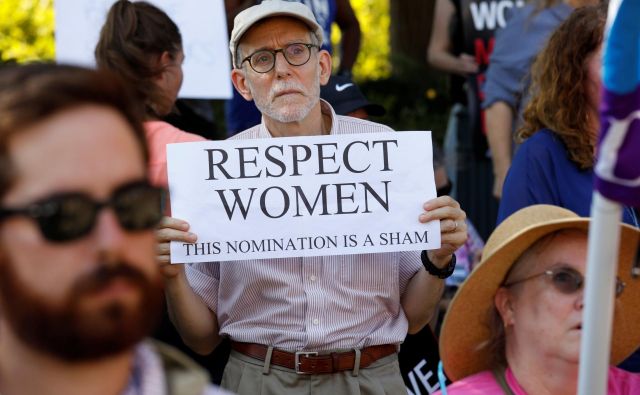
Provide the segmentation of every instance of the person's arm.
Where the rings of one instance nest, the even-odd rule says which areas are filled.
[[[473,56],[468,54],[463,53],[458,56],[453,55],[451,45],[449,33],[449,24],[456,10],[449,0],[437,0],[435,10],[433,21],[433,26],[427,53],[427,61],[431,66],[447,72],[465,76],[478,72],[478,66]]]
[[[467,240],[467,233],[465,220],[466,215],[457,201],[448,196],[442,196],[425,203],[424,206],[425,212],[418,217],[421,224],[434,220],[440,221],[441,233],[441,248],[427,251],[428,259],[439,268],[444,268],[450,263],[454,252]],[[410,280],[404,292],[402,299],[402,306],[409,323],[409,334],[417,333],[430,321],[441,297],[444,286],[444,280],[430,274],[422,267]]]
[[[340,60],[339,72],[345,71],[350,73],[357,58],[360,46],[361,35],[360,26],[349,0],[336,0],[336,22],[340,29],[342,39],[341,44],[342,50]]]
[[[506,102],[500,101],[496,101],[485,109],[485,123],[488,142],[492,157],[494,177],[493,195],[499,199],[501,198],[504,180],[511,164],[513,139],[512,135],[513,119],[514,115],[513,110]]]
[[[156,233],[158,242],[158,258],[165,281],[165,293],[167,301],[167,306],[170,318],[186,345],[196,352],[203,355],[211,353],[220,342],[220,338],[217,317],[204,302],[200,296],[196,294],[187,281],[184,264],[170,264],[170,241],[181,241],[191,243],[196,242],[196,236],[188,231],[189,225],[184,221],[169,217],[164,217]]]

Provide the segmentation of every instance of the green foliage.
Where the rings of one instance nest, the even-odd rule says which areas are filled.
[[[361,45],[357,60],[353,70],[353,74],[358,81],[379,79],[389,77],[391,73],[391,65],[389,61],[390,46],[389,39],[389,28],[390,24],[389,5],[389,0],[351,0],[351,4],[359,21],[362,35]],[[339,48],[340,39],[341,39],[339,30],[335,24],[332,33],[332,39],[334,48]],[[335,53],[339,57],[339,50]]]
[[[451,104],[449,95],[448,80],[441,72],[428,68],[425,61],[420,61],[408,56],[397,54],[393,60],[393,75],[387,79],[363,84],[362,89],[372,100],[376,98],[387,110],[385,117],[377,121],[387,124],[397,130],[431,130],[436,141],[441,142],[444,136]]]
[[[383,105],[388,112],[382,117],[377,117],[372,120],[389,126],[398,131],[423,130],[432,130],[434,140],[441,143],[444,137],[447,122],[450,103],[448,97],[439,93],[442,88],[429,82],[428,78],[412,81],[395,77],[390,78],[363,82],[360,86],[363,92],[369,101]]]
[[[396,65],[401,64],[403,72],[393,74],[390,58],[390,27],[389,0],[350,0],[359,20],[362,33],[361,47],[353,72],[363,91],[370,101],[382,104],[388,111],[384,117],[375,120],[389,125],[397,130],[433,130],[436,140],[441,140],[444,131],[449,104],[446,85],[437,73],[425,71],[424,64],[398,63],[398,59],[394,60]],[[0,63],[14,61],[21,63],[38,60],[53,60],[55,53],[53,0],[0,0]],[[340,31],[334,26],[333,37],[335,52],[339,54]],[[216,115],[219,120],[223,119],[221,108]]]
[[[425,63],[397,54],[392,68],[390,45],[390,17],[389,2],[394,0],[351,0],[351,4],[358,18],[362,34],[361,48],[353,71],[354,77],[365,95],[370,101],[383,105],[387,111],[386,115],[372,120],[388,125],[396,130],[431,130],[436,141],[442,141],[446,127],[450,103],[447,93],[447,85],[441,74],[428,69]],[[336,49],[334,56],[339,58],[340,31],[335,25],[332,33],[333,45]],[[337,64],[337,58],[333,64]]]
[[[25,62],[39,60],[53,60],[55,48],[54,39],[54,13],[52,0],[0,0],[0,63],[10,61]]]

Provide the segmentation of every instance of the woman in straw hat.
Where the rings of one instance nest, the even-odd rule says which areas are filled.
[[[445,318],[440,343],[440,351],[446,374],[455,382],[446,390],[449,395],[486,394],[575,394],[577,390],[580,341],[582,326],[584,273],[586,264],[588,219],[565,209],[547,205],[535,205],[517,211],[497,227],[487,242],[481,262],[458,291]],[[640,234],[639,229],[622,224],[622,236],[618,259],[619,271],[616,287],[615,321],[610,362],[617,365],[640,345],[640,310],[637,305],[640,295],[640,284],[631,277],[631,267]],[[608,394],[640,394],[640,377],[611,366],[609,373]]]

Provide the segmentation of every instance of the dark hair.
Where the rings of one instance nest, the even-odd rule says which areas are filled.
[[[588,118],[588,96],[584,82],[588,76],[587,64],[588,58],[601,46],[606,15],[606,4],[579,8],[573,12],[565,22],[561,24],[551,37],[547,45],[532,66],[531,99],[524,111],[524,123],[518,132],[518,139],[521,141],[531,136],[539,130],[545,128],[551,129],[566,146],[569,159],[581,169],[593,167],[595,139],[585,126]]]
[[[107,15],[106,21],[101,30],[99,40],[95,50],[95,56],[98,67],[108,69],[120,75],[128,84],[134,88],[139,99],[143,102],[146,115],[161,117],[170,111],[173,105],[173,98],[169,98],[152,80],[163,71],[157,60],[164,52],[168,52],[173,59],[182,49],[182,40],[180,32],[177,26],[166,13],[154,6],[144,1],[132,2],[125,0],[119,0],[112,5]]]
[[[149,160],[145,136],[138,108],[139,104],[134,98],[127,86],[115,75],[106,71],[96,71],[73,66],[46,64],[33,64],[24,66],[5,66],[0,68],[0,197],[4,196],[14,181],[16,173],[12,166],[9,153],[9,144],[12,137],[31,126],[61,112],[72,108],[90,104],[108,107],[118,112],[126,121],[133,131],[145,161]]]
[[[539,11],[548,8],[552,7],[562,2],[560,1],[562,0],[539,0],[535,2],[536,8]]]
[[[538,12],[547,8],[550,8],[557,5],[562,3],[562,0],[536,0],[536,11]],[[589,5],[608,3],[608,0],[583,0],[579,2],[575,1],[571,4],[575,7],[579,7]]]

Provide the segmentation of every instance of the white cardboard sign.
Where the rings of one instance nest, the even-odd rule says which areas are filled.
[[[188,221],[198,238],[196,243],[171,242],[171,262],[179,263],[369,253],[440,248],[440,229],[438,221],[422,224],[418,220],[424,202],[436,197],[432,163],[431,132],[390,132],[384,133],[217,141],[171,144],[167,146],[168,171],[172,216]]]
[[[182,36],[185,61],[183,65],[184,81],[178,96],[186,98],[230,98],[232,93],[230,74],[230,55],[228,47],[228,37],[223,0],[152,0],[153,4],[167,13],[180,29]],[[94,50],[98,40],[100,30],[105,22],[107,13],[114,0],[55,0],[55,22],[56,58],[59,63],[75,64],[90,67],[95,66]]]

